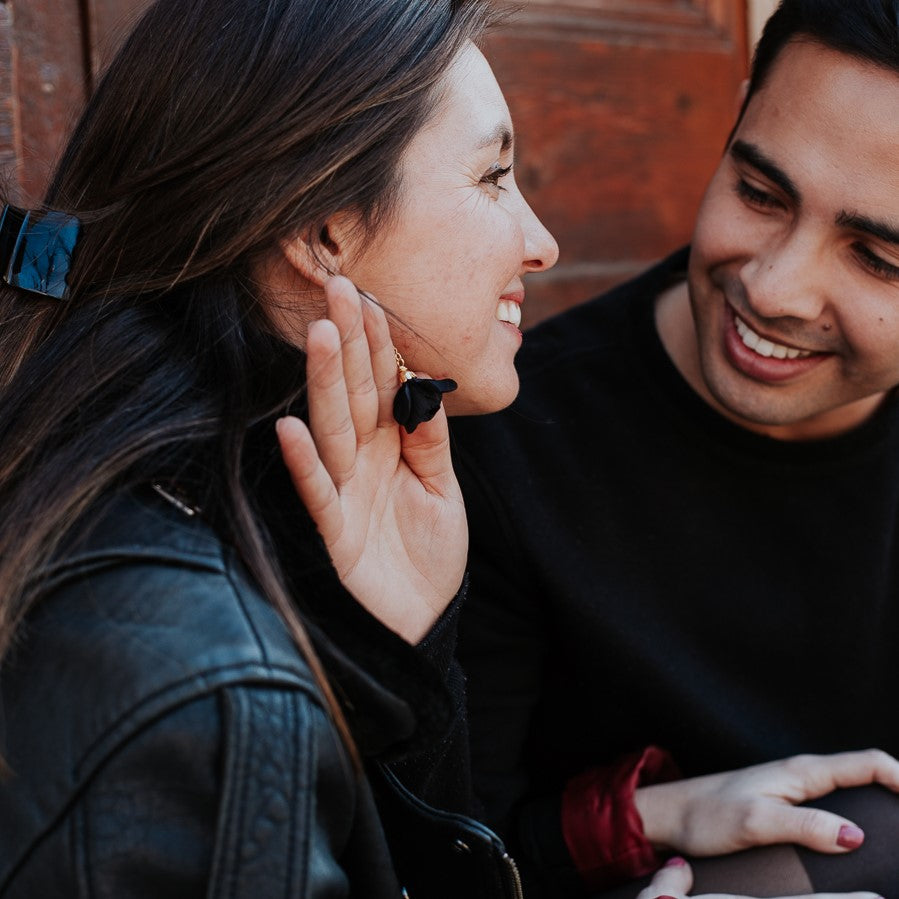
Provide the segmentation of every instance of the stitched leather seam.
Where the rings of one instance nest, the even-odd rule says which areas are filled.
[[[127,712],[110,724],[106,729],[86,750],[74,767],[73,775],[79,781],[109,753],[103,745],[112,743],[112,750],[152,718],[191,699],[199,698],[237,683],[254,683],[260,686],[283,687],[304,690],[314,695],[316,689],[310,673],[300,668],[268,665],[260,661],[250,660],[215,668],[209,668],[201,672],[193,672],[182,680],[167,685],[155,692],[147,694],[137,705],[130,706]]]
[[[225,576],[232,590],[237,607],[241,613],[249,631],[252,635],[258,650],[263,660],[267,664],[269,660],[264,643],[253,620],[246,603],[242,588],[245,586],[243,579],[235,574],[233,562],[233,554],[229,552],[225,562]]]

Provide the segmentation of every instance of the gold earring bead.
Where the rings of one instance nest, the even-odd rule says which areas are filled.
[[[416,377],[414,373],[408,370],[405,365],[403,357],[395,347],[394,349],[396,362],[398,369],[398,376],[400,385],[407,381],[414,379]]]

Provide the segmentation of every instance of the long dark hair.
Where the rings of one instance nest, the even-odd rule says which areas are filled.
[[[276,345],[252,268],[284,238],[318,234],[329,215],[345,209],[358,214],[364,234],[371,234],[395,209],[400,155],[439,101],[439,80],[461,48],[494,21],[489,0],[158,0],[143,17],[105,75],[77,125],[46,196],[46,205],[81,217],[85,230],[70,273],[71,298],[64,302],[35,300],[5,289],[0,292],[0,534],[0,657],[7,651],[16,628],[40,592],[41,571],[72,525],[113,488],[143,483],[202,445],[215,464],[207,483],[240,555],[322,678],[267,542],[266,529],[240,472],[247,427],[291,403],[303,389],[303,376],[274,376],[269,363]]]

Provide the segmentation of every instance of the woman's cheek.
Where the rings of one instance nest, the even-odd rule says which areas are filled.
[[[502,260],[509,271],[509,278],[514,277],[521,269],[524,261],[526,244],[524,232],[518,220],[509,214],[505,214],[492,230],[492,235],[485,244],[497,261]]]

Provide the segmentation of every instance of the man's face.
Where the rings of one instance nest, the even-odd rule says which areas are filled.
[[[708,189],[699,214],[690,261],[689,283],[702,375],[714,399],[737,421],[786,439],[831,435],[860,424],[899,381],[899,75],[812,43],[795,41],[785,48],[771,70],[766,85],[754,96]]]

